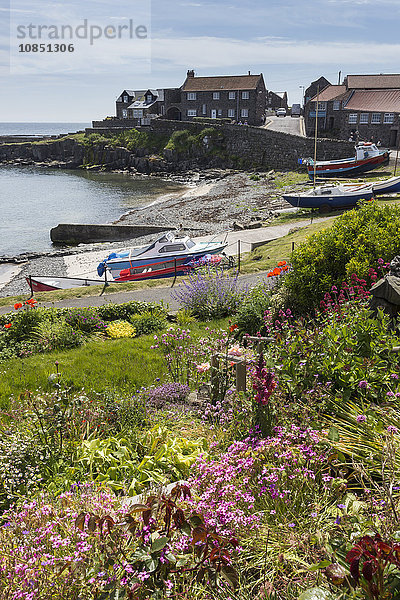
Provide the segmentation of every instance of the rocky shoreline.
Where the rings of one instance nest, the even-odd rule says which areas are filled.
[[[186,184],[186,189],[172,196],[161,196],[159,200],[149,206],[132,210],[120,217],[115,223],[120,224],[165,225],[167,230],[181,227],[186,234],[193,235],[215,234],[234,229],[244,229],[258,227],[271,221],[279,210],[288,206],[282,199],[274,183],[276,174],[273,172],[248,175],[244,172],[228,170],[207,170],[203,172],[191,172],[178,176],[169,176],[176,181]],[[30,292],[25,279],[28,275],[61,276],[66,274],[66,270],[64,257],[96,250],[106,253],[112,248],[143,245],[155,239],[153,235],[115,243],[111,242],[60,248],[41,253],[27,253],[14,257],[1,257],[0,264],[11,263],[18,265],[20,272],[0,288],[0,298]]]

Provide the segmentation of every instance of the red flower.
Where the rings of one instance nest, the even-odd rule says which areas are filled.
[[[3,326],[7,329],[8,329],[13,325],[10,323],[8,323]]]
[[[280,275],[281,271],[281,269],[277,267],[275,267],[272,273],[273,273],[274,276],[276,276]]]
[[[26,305],[30,305],[32,308],[37,302],[37,300],[33,298],[28,299],[25,303]]]
[[[233,324],[235,325],[231,325],[229,328],[229,331],[232,332],[236,329],[238,329],[238,325],[237,324]]]
[[[281,267],[286,265],[287,264],[285,260],[278,262],[278,267]]]
[[[267,277],[269,277],[273,276],[273,273],[271,272],[270,271],[267,275]]]
[[[15,310],[17,310],[23,306],[23,304],[19,302],[15,304],[14,305]]]

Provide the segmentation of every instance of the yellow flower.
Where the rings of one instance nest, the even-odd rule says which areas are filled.
[[[107,328],[107,332],[108,336],[115,339],[119,338],[130,337],[135,337],[136,333],[135,327],[126,321],[118,320],[120,321],[114,321],[109,324]]]

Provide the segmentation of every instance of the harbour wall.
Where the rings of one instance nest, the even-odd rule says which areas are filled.
[[[60,224],[50,230],[50,237],[52,242],[59,245],[64,244],[73,245],[77,245],[81,243],[91,243],[108,241],[113,242],[134,239],[143,236],[152,234],[165,232],[168,228],[160,226],[143,226],[145,225],[132,226],[93,224]]]
[[[0,143],[0,162],[18,164],[41,164],[47,166],[66,168],[103,168],[111,170],[129,170],[144,173],[171,173],[204,168],[231,168],[269,170],[289,170],[304,169],[299,164],[299,159],[314,156],[314,139],[250,126],[173,121],[159,119],[153,121],[151,125],[137,128],[140,132],[150,132],[156,137],[170,138],[174,132],[186,130],[196,136],[206,129],[215,131],[211,144],[205,138],[204,143],[185,148],[166,149],[156,152],[151,148],[140,147],[132,150],[114,144],[107,144],[107,140],[95,141],[85,144],[71,137],[38,143],[29,142],[21,143]],[[317,144],[317,156],[319,160],[337,159],[354,155],[354,146],[351,142],[323,139],[318,139]],[[93,122],[94,127],[86,130],[87,135],[95,133],[109,137],[127,130],[127,122],[114,120],[107,122]]]

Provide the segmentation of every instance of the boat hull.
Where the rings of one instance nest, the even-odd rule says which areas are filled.
[[[284,195],[283,198],[294,207],[303,208],[333,209],[348,208],[353,208],[361,200],[371,200],[373,196],[372,190],[364,191],[357,194],[330,195],[319,196],[310,194]]]
[[[104,285],[105,281],[103,280],[97,280],[63,277],[26,277],[27,282],[33,292],[47,291],[51,291],[63,289],[70,289],[98,285]]]
[[[174,268],[174,262],[176,259],[177,269],[181,268],[181,266],[200,259],[206,254],[214,255],[219,253],[227,246],[224,244],[212,249],[211,251],[204,250],[191,254],[187,254],[182,256],[170,257],[161,256],[150,259],[130,259],[129,256],[122,258],[117,258],[104,261],[107,267],[115,280],[119,279],[121,271],[128,269],[140,269],[149,268],[161,270],[167,268],[167,264]]]
[[[339,176],[351,176],[369,171],[388,164],[390,152],[382,152],[380,155],[360,160],[353,158],[335,161],[329,161],[319,164],[317,160],[315,171],[315,177],[320,178],[324,177],[333,178]],[[310,179],[313,180],[314,176],[314,166],[311,162],[307,167],[308,174]]]
[[[209,265],[217,265],[222,261],[222,256],[214,255],[206,260],[200,260],[177,264],[173,260],[163,264],[162,268],[155,264],[146,265],[145,267],[137,268],[128,268],[121,271],[119,275],[115,280],[116,282],[131,281],[140,281],[150,279],[160,279],[185,275],[202,266]]]
[[[379,181],[372,184],[374,195],[381,195],[393,193],[400,193],[400,177],[393,177],[385,181]]]

